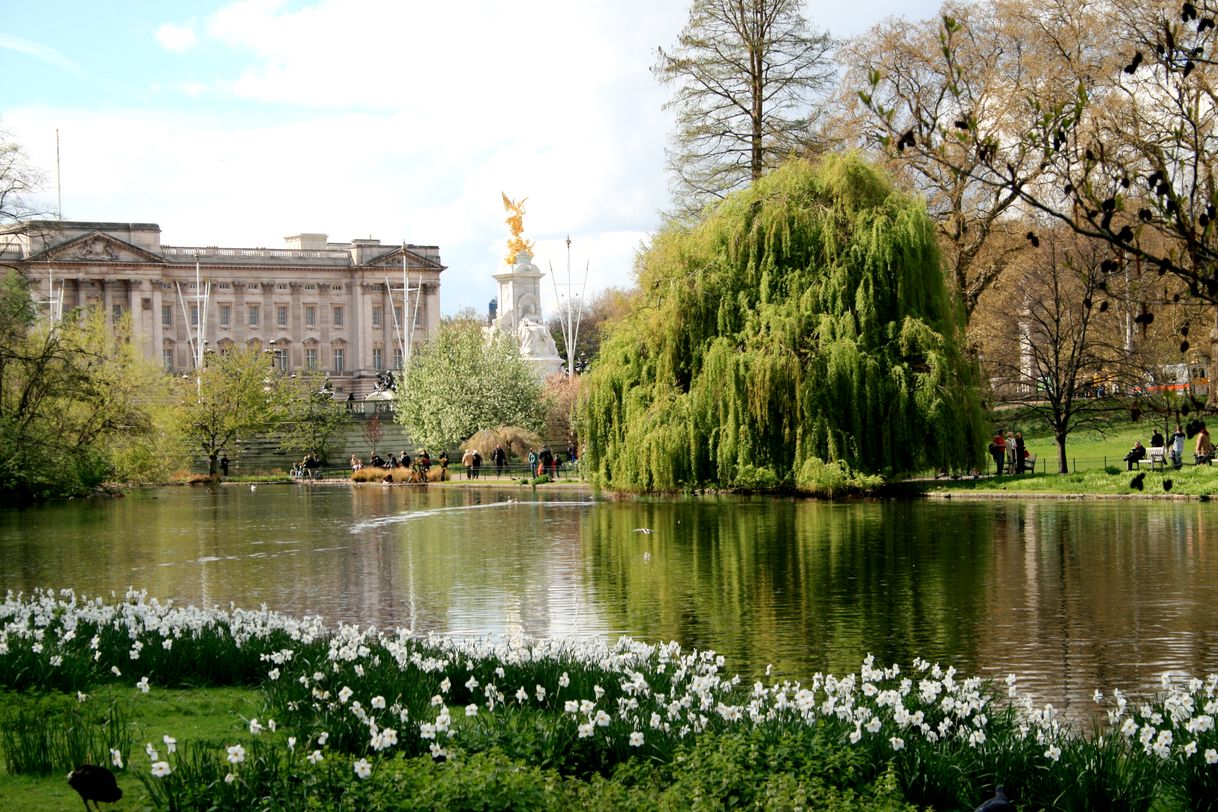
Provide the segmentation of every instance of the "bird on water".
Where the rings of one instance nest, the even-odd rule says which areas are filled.
[[[121,799],[122,791],[118,786],[115,776],[108,768],[84,763],[68,774],[67,780],[70,787],[77,791],[85,805],[87,812],[91,812],[90,801],[100,810],[100,802],[115,803]]]

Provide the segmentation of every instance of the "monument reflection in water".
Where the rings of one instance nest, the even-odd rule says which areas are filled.
[[[254,607],[262,604],[292,614],[319,614],[329,621],[459,635],[508,634],[670,640],[724,654],[729,672],[755,677],[807,679],[817,671],[851,672],[869,652],[884,664],[926,658],[999,680],[1012,672],[1038,700],[1088,710],[1094,689],[1152,692],[1164,670],[1200,675],[1218,670],[1218,632],[1212,618],[1218,595],[1218,542],[1212,505],[1194,502],[839,502],[751,498],[601,501],[582,495],[521,489],[295,485],[153,490],[114,500],[86,500],[0,512],[0,588],[17,591],[41,586],[106,596],[135,587],[163,600]]]

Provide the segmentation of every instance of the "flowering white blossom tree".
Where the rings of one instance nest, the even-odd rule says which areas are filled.
[[[536,371],[522,356],[514,339],[498,331],[486,337],[478,322],[454,321],[442,324],[436,337],[413,355],[397,391],[396,418],[413,440],[426,447],[443,448],[456,445],[478,431],[505,425],[518,425],[535,431],[541,428],[546,412],[542,386]]]

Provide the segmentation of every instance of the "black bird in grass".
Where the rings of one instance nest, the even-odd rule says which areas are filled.
[[[1173,480],[1169,478],[1165,478],[1162,483],[1164,491],[1166,492],[1170,492],[1174,484]]]
[[[79,793],[88,812],[92,812],[88,802],[93,801],[95,807],[100,810],[99,802],[114,803],[121,799],[122,791],[118,786],[114,774],[106,767],[88,764],[83,764],[70,773],[67,778],[69,786]]]
[[[1011,803],[1006,794],[1004,787],[1000,785],[996,788],[995,797],[985,802],[976,808],[975,812],[1015,812],[1016,807]]]
[[[1134,476],[1130,482],[1130,487],[1139,491],[1144,490],[1144,486],[1145,472],[1141,472]]]

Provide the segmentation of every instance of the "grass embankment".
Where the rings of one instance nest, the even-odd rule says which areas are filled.
[[[176,608],[131,593],[118,603],[82,602],[70,593],[38,593],[0,603],[0,737],[6,769],[23,771],[0,782],[6,809],[73,808],[63,775],[77,762],[113,764],[126,797],[119,808],[190,809],[536,809],[671,810],[724,808],[865,810],[972,809],[1003,783],[1029,808],[1159,810],[1202,808],[1218,795],[1218,680],[1168,679],[1161,694],[1134,705],[1118,694],[1102,703],[1107,723],[1082,734],[1019,692],[1014,677],[998,687],[922,661],[882,669],[868,659],[854,675],[815,677],[807,683],[742,684],[724,672],[722,658],[668,644],[488,640],[462,641],[352,628],[327,631],[314,619],[295,620],[271,613]]]
[[[1132,472],[1127,471],[1124,457],[1137,439],[1149,447],[1151,434],[1156,428],[1170,437],[1162,419],[1145,417],[1136,422],[1123,418],[1114,419],[1102,432],[1094,429],[1073,433],[1068,437],[1066,451],[1068,474],[1057,474],[1059,462],[1057,446],[1051,434],[1017,410],[1011,410],[996,418],[995,429],[1023,431],[1026,447],[1037,457],[1034,471],[1020,475],[994,476],[994,461],[987,459],[980,480],[967,477],[910,483],[910,487],[936,494],[1026,494],[1199,497],[1218,496],[1218,466],[1193,465],[1194,438],[1186,440],[1182,468],[1174,469],[1169,462],[1165,470],[1153,470],[1146,464]],[[1133,481],[1138,473],[1146,474],[1139,481],[1141,489]],[[1210,421],[1218,430],[1218,417]]]
[[[84,694],[35,691],[0,691],[0,718],[4,723],[4,733],[0,733],[0,761],[5,767],[0,776],[0,797],[6,810],[67,810],[81,801],[65,780],[65,772],[81,761],[92,760],[112,766],[112,758],[72,754],[70,744],[81,739],[72,726],[91,725],[99,728],[116,723],[126,729],[126,740],[142,747],[147,742],[165,749],[164,737],[172,731],[174,737],[188,746],[197,742],[235,740],[245,735],[249,719],[264,716],[264,694],[256,688],[221,687],[150,690],[146,695],[128,685],[104,684]],[[14,774],[10,746],[30,750],[31,734],[37,732],[47,736],[42,742],[47,758],[39,760],[42,765],[59,767],[49,774]],[[143,785],[119,771],[124,797],[117,809],[145,809],[152,803]],[[65,756],[77,755],[66,764],[52,754],[60,752]],[[37,731],[28,730],[22,722],[37,725]]]

